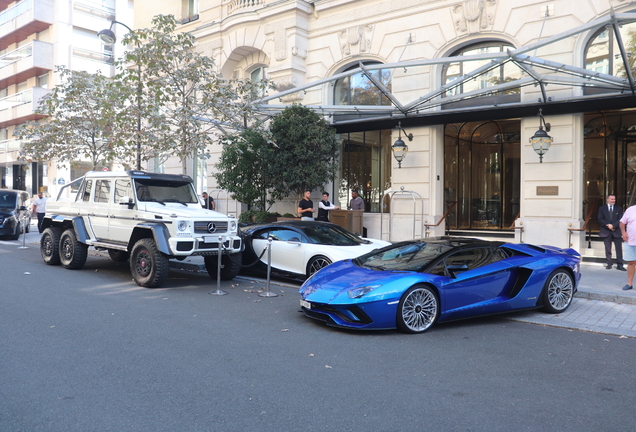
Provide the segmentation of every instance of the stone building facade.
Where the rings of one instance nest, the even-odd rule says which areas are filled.
[[[557,0],[539,3],[522,0],[318,0],[314,1],[272,0],[203,0],[163,1],[135,0],[135,28],[148,27],[153,14],[173,14],[184,23],[180,29],[196,36],[199,50],[214,59],[224,77],[257,78],[267,75],[277,86],[276,92],[263,99],[262,113],[274,114],[290,103],[302,103],[321,111],[337,128],[341,138],[340,171],[330,190],[337,204],[345,206],[352,189],[359,189],[367,205],[364,223],[370,236],[393,240],[443,234],[446,230],[501,233],[514,232],[517,241],[584,249],[586,232],[597,230],[596,209],[608,194],[616,194],[620,205],[633,205],[636,185],[636,101],[630,59],[636,40],[634,2],[614,0]],[[547,122],[552,144],[540,160],[529,139]],[[408,146],[408,153],[400,164],[392,156],[392,146],[400,137]],[[208,164],[208,189],[214,189],[213,168],[214,158]]]

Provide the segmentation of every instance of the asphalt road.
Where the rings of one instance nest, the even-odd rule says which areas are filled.
[[[19,251],[17,242],[0,242],[0,431],[394,431],[417,430],[464,431],[636,431],[635,340],[510,321],[503,318],[470,320],[437,326],[423,335],[405,335],[398,332],[352,332],[329,328],[298,313],[298,294],[291,288],[273,285],[279,297],[265,298],[256,294],[263,285],[244,279],[222,284],[228,296],[210,296],[217,283],[207,276],[171,271],[166,289],[143,289],[132,282],[127,264],[114,263],[105,258],[90,256],[84,269],[76,272],[42,264],[37,245]]]

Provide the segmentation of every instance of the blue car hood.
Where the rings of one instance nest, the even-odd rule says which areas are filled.
[[[321,270],[303,284],[299,291],[303,298],[322,303],[329,303],[338,298],[340,302],[356,302],[356,299],[349,299],[347,292],[352,289],[365,286],[382,285],[376,288],[371,296],[364,296],[363,298],[375,297],[379,295],[383,298],[395,290],[388,288],[395,279],[399,279],[403,286],[405,274],[418,274],[413,272],[393,271],[378,271],[356,266],[349,260],[345,260],[333,264]]]

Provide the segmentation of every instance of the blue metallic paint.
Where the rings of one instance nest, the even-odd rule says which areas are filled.
[[[303,284],[299,291],[303,300],[311,302],[311,314],[306,308],[302,308],[308,316],[327,321],[328,325],[358,329],[386,329],[395,328],[399,301],[406,290],[417,284],[425,284],[435,289],[439,296],[440,306],[439,322],[510,311],[542,307],[542,292],[551,273],[558,268],[566,269],[573,278],[575,289],[580,279],[579,265],[580,255],[573,249],[562,250],[558,248],[543,246],[539,248],[523,244],[506,244],[504,247],[527,254],[507,258],[470,271],[460,272],[455,277],[443,276],[411,271],[382,271],[359,267],[350,260],[339,261],[321,270]],[[348,290],[371,285],[382,285],[362,297],[353,299],[348,296]],[[369,323],[356,322],[350,310],[353,306],[359,307],[373,322]],[[517,280],[526,282],[513,293]],[[325,315],[318,318],[315,313]]]

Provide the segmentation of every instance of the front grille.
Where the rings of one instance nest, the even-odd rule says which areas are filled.
[[[209,243],[199,242],[197,247],[199,250],[202,249],[218,249],[218,242]],[[229,244],[229,240],[226,240],[223,244],[224,248],[229,248],[230,242]]]
[[[228,225],[227,221],[221,221],[217,222],[213,221],[194,221],[194,229],[195,233],[200,234],[211,234],[226,233],[227,231]]]
[[[322,303],[312,303],[312,307],[311,312],[318,314],[322,312],[335,314],[345,321],[350,323],[361,324],[370,324],[372,321],[369,316],[365,313],[356,305],[350,306],[334,307],[330,305]],[[306,309],[303,310],[307,313]]]

